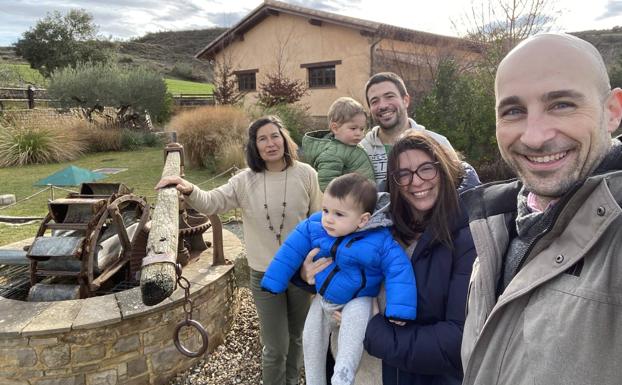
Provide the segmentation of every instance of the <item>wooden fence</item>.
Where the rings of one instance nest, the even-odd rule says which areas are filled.
[[[37,88],[30,86],[27,88],[4,88],[0,87],[0,111],[5,109],[9,106],[16,106],[22,109],[33,109],[36,107],[55,107],[56,101],[48,98],[47,89]],[[214,94],[197,93],[183,93],[173,95],[174,104],[183,107],[190,106],[215,105]]]
[[[23,108],[34,109],[36,106],[41,107],[52,107],[55,101],[48,98],[48,94],[46,89],[30,87],[24,88],[16,88],[0,87],[0,111],[6,109],[9,105]]]
[[[214,94],[186,93],[182,93],[173,95],[175,105],[184,107],[189,106],[215,105]]]

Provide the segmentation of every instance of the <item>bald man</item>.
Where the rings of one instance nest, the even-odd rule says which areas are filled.
[[[501,155],[519,176],[515,182],[487,185],[466,193],[464,197],[470,214],[471,228],[478,255],[470,281],[468,304],[462,347],[464,384],[544,385],[563,384],[622,385],[622,187],[622,142],[610,136],[622,120],[622,89],[611,89],[602,57],[592,45],[574,36],[562,34],[541,34],[526,40],[510,52],[499,65],[495,85],[497,122],[496,135]]]

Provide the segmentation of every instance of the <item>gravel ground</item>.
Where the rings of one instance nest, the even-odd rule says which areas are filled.
[[[253,385],[262,384],[260,358],[261,347],[259,341],[259,332],[257,315],[249,288],[239,288],[239,308],[232,327],[223,344],[217,347],[215,351],[183,373],[177,375],[175,379],[171,381],[169,385]]]
[[[184,372],[178,374],[168,385],[255,385],[262,384],[261,375],[261,354],[260,335],[258,323],[258,318],[250,289],[241,286],[238,291],[238,312],[234,320],[232,327],[223,344],[217,347],[215,351]],[[224,228],[230,231],[243,240],[241,222],[230,222],[222,225]],[[304,379],[301,374],[300,384],[304,385]]]

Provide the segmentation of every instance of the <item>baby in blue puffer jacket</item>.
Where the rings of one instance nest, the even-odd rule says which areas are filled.
[[[322,211],[314,214],[300,223],[288,237],[270,264],[261,282],[262,289],[275,293],[285,292],[291,277],[298,271],[309,251],[315,248],[321,249],[315,258],[332,257],[333,263],[315,276],[315,284],[318,295],[313,300],[304,326],[303,341],[306,381],[308,385],[326,384],[325,363],[330,334],[334,326],[331,321],[334,311],[342,311],[334,373],[331,381],[332,385],[352,384],[363,352],[363,341],[367,324],[372,314],[373,297],[377,297],[383,278],[385,282],[387,302],[385,316],[393,322],[400,324],[416,318],[416,303],[417,293],[414,273],[409,259],[399,244],[394,240],[388,227],[393,224],[388,216],[389,196],[385,193],[378,194],[373,183],[361,175],[352,173],[335,178],[326,188],[322,202]]]

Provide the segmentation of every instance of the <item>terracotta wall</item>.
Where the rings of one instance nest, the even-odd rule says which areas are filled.
[[[246,33],[243,41],[237,41],[216,56],[216,60],[229,60],[235,70],[246,70],[259,69],[256,75],[257,85],[261,83],[267,74],[275,69],[279,60],[283,65],[284,71],[288,76],[307,82],[307,69],[299,66],[303,64],[341,60],[341,64],[336,64],[336,88],[310,89],[308,94],[303,100],[309,107],[310,114],[316,116],[325,116],[331,103],[337,98],[343,96],[351,96],[364,104],[364,85],[370,75],[370,39],[361,35],[358,30],[324,23],[320,26],[311,25],[306,19],[282,13],[278,16],[270,16]],[[253,105],[256,100],[256,92],[250,92],[245,99],[245,105]]]

